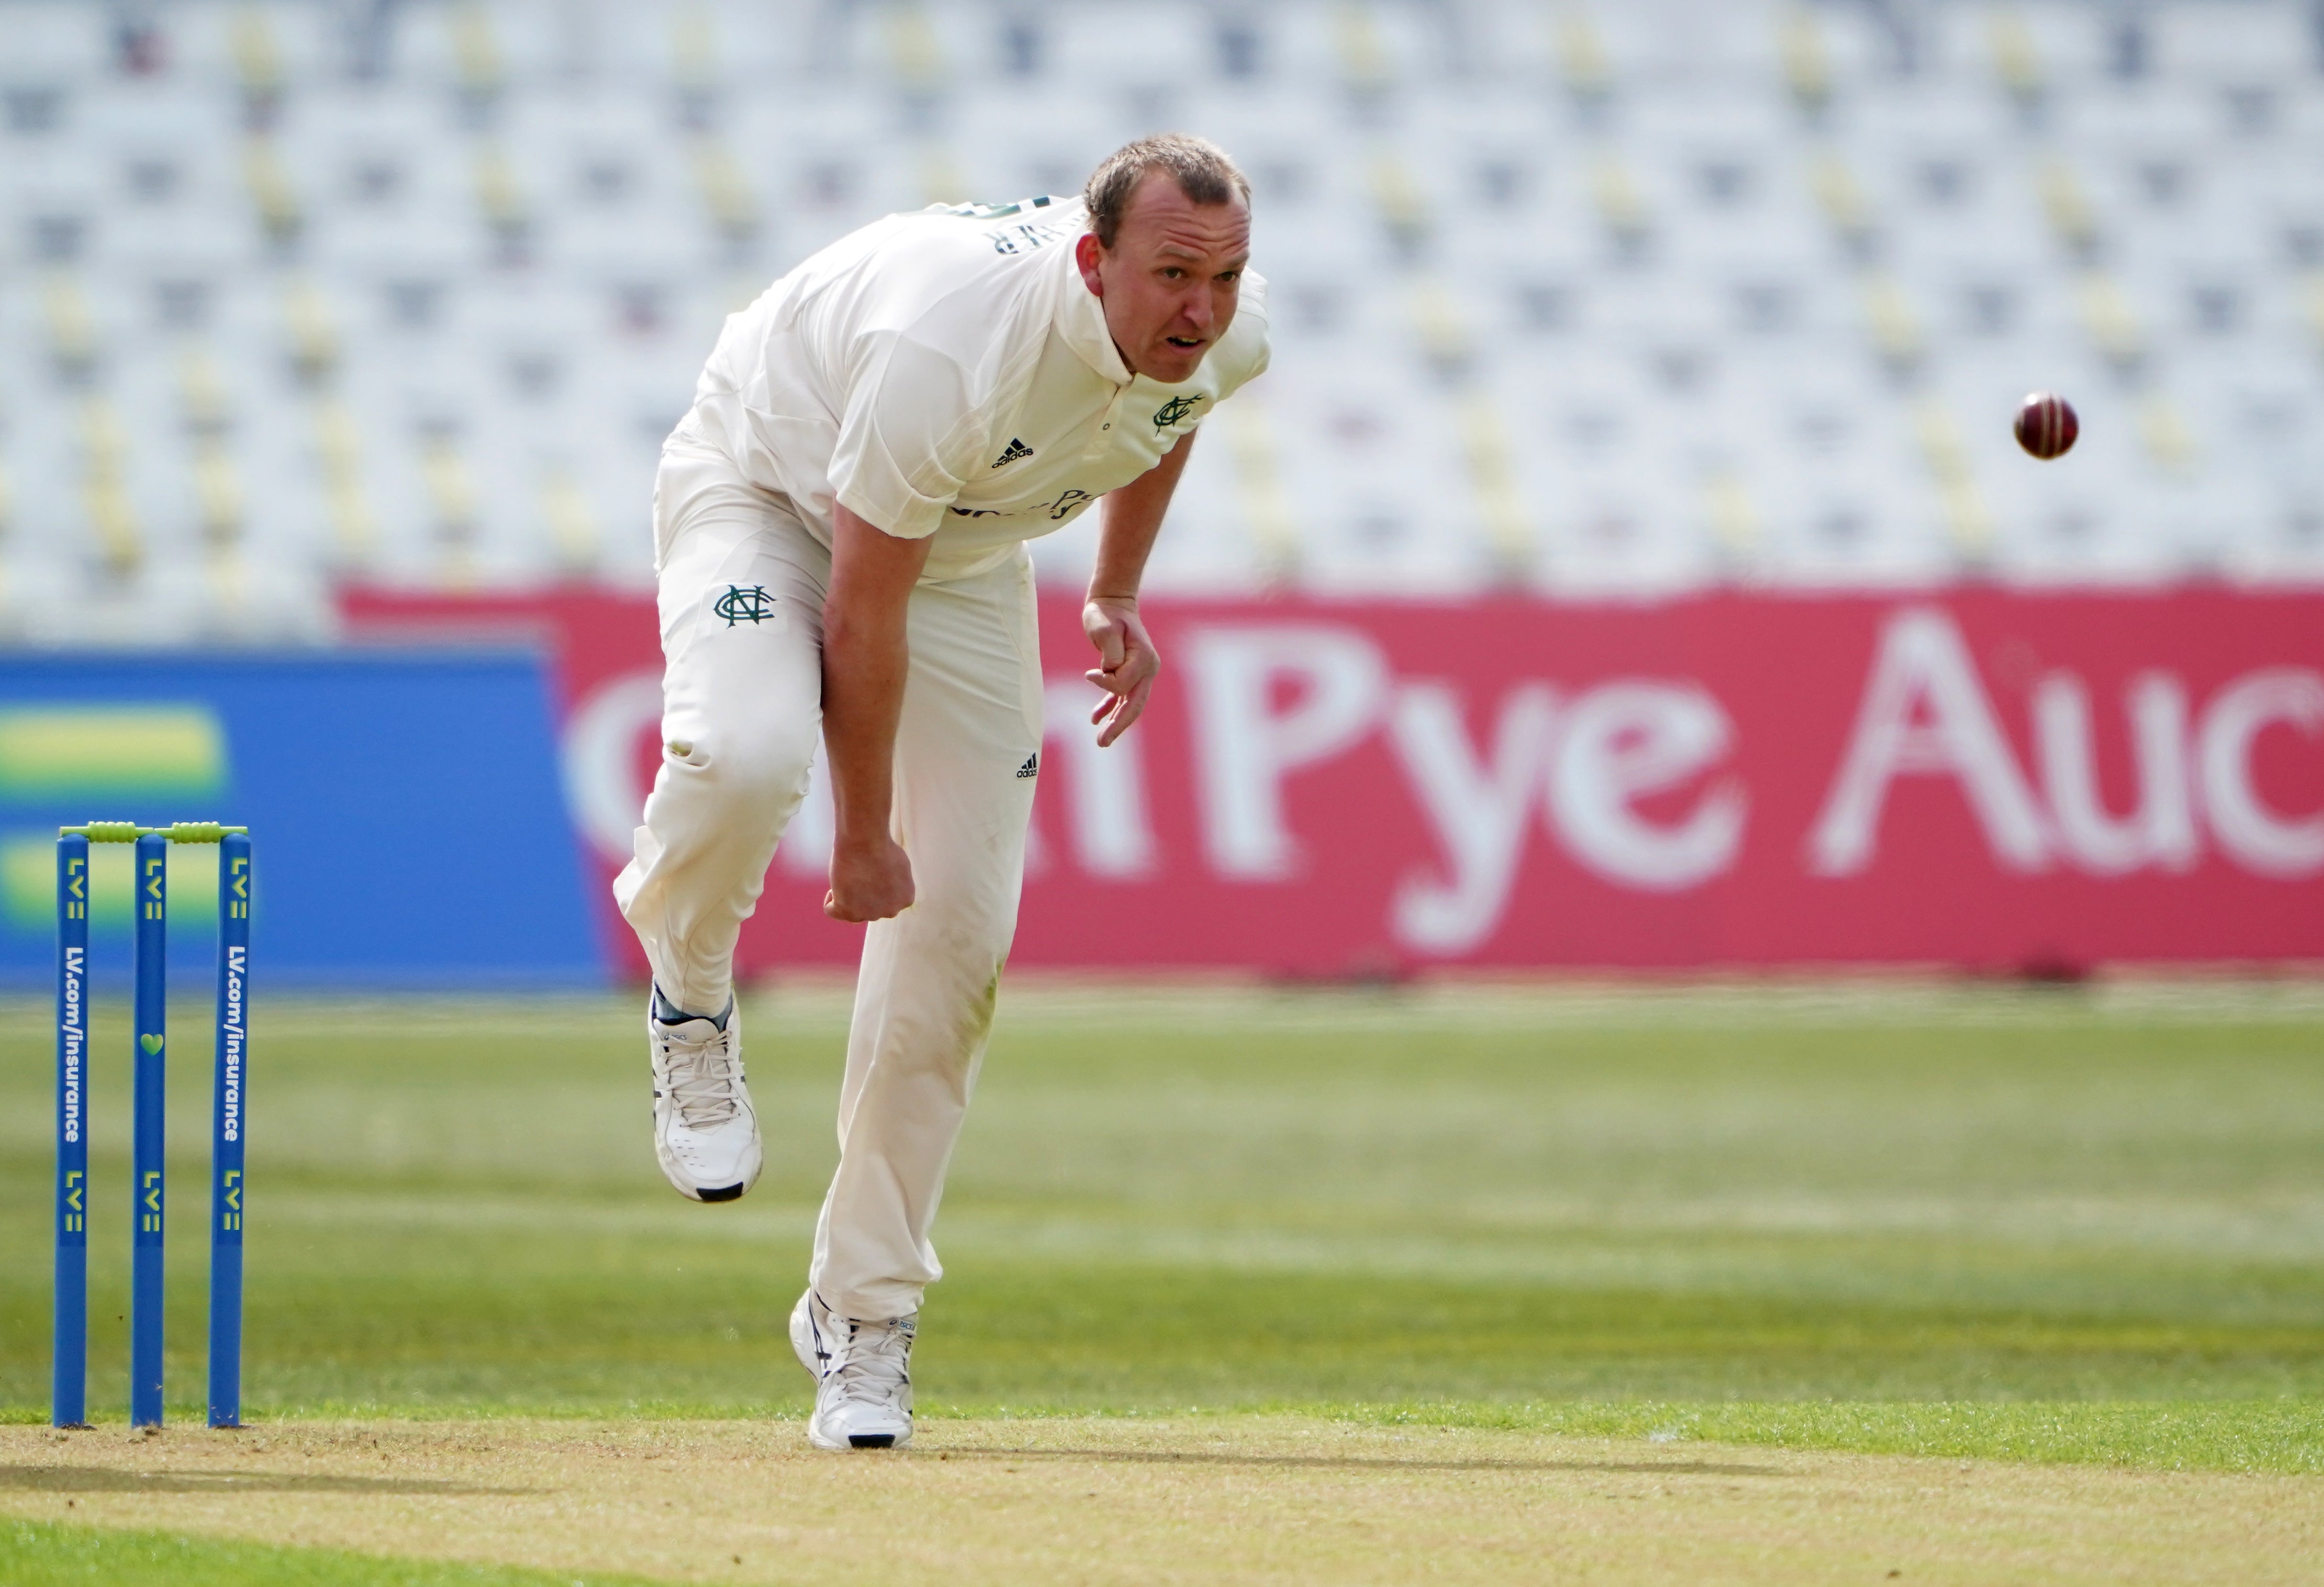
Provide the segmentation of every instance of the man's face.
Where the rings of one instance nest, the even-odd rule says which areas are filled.
[[[1077,262],[1088,288],[1101,298],[1108,329],[1130,372],[1169,385],[1186,380],[1235,318],[1240,277],[1249,255],[1250,211],[1240,197],[1226,205],[1195,205],[1167,170],[1148,170],[1130,197],[1111,250],[1086,234],[1078,244]]]

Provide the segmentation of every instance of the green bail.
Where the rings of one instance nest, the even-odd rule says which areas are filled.
[[[211,844],[220,843],[226,835],[248,835],[246,826],[223,825],[216,822],[176,822],[165,827],[146,828],[131,822],[95,821],[78,826],[60,826],[60,835],[80,835],[94,843],[134,843],[143,835],[161,835],[172,844]]]

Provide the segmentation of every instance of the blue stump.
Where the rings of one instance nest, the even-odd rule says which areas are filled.
[[[166,1090],[167,836],[149,833],[136,839],[133,893],[134,907],[134,1087],[133,1172],[133,1261],[131,1317],[131,1422],[137,1426],[160,1426],[163,1418]]]
[[[52,1423],[60,1428],[86,1426],[87,1342],[87,1228],[88,1199],[87,1075],[89,844],[86,835],[60,835],[57,849],[58,937],[56,1179],[52,1399]]]
[[[247,1045],[246,1010],[251,894],[251,843],[246,835],[228,833],[221,841],[219,869],[219,951],[216,1022],[216,1063],[213,1116],[208,1389],[208,1422],[213,1428],[240,1426],[244,1176],[244,1098]]]

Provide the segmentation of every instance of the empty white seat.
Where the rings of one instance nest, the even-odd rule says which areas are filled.
[[[112,63],[107,14],[99,7],[48,4],[36,0],[17,0],[0,9],[0,38],[6,39],[6,76],[13,84],[52,83],[79,85],[110,74]]]
[[[2158,8],[2153,19],[2158,69],[2174,78],[2224,86],[2282,85],[2295,88],[2318,69],[2315,14],[2293,5],[2189,5],[2182,3]]]

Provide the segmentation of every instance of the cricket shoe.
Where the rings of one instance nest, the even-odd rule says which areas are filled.
[[[724,1020],[684,1016],[668,1021],[659,1016],[677,1012],[656,992],[650,1003],[648,1022],[653,1079],[656,1155],[665,1176],[680,1194],[700,1202],[723,1202],[741,1197],[758,1178],[764,1162],[761,1143],[742,1065],[738,1006],[731,1001]]]
[[[790,1336],[799,1360],[817,1383],[816,1404],[807,1429],[812,1445],[828,1450],[904,1448],[910,1444],[913,1429],[908,1368],[917,1320],[915,1315],[877,1322],[838,1317],[810,1288],[799,1300],[790,1318]]]

